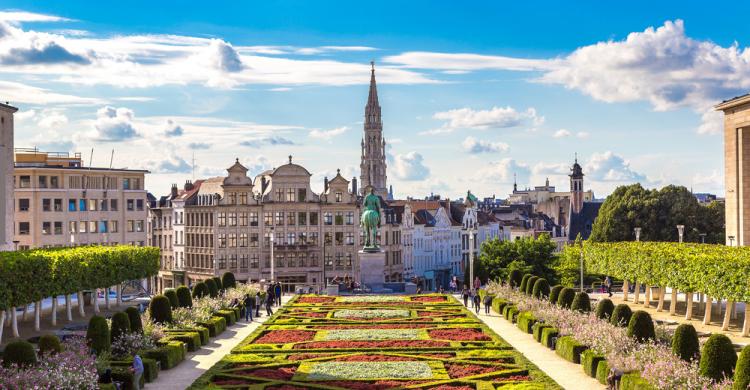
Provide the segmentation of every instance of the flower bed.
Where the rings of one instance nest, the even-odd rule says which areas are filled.
[[[323,335],[323,340],[327,341],[336,340],[415,340],[420,338],[421,331],[417,329],[341,329],[339,330],[335,330],[325,331]]]
[[[429,340],[382,340],[378,341],[325,341],[302,343],[295,344],[293,349],[349,349],[372,348],[427,348],[446,347],[450,346],[450,342]]]
[[[266,333],[261,337],[255,340],[254,343],[259,344],[273,344],[308,341],[312,340],[316,333],[312,331],[296,330],[273,330]]]
[[[406,318],[410,316],[410,312],[408,310],[390,309],[363,309],[361,310],[346,309],[342,310],[334,311],[334,318],[361,319],[381,319],[402,318]]]
[[[428,331],[429,336],[434,339],[442,339],[456,341],[486,341],[491,340],[491,338],[478,329],[457,328],[455,329],[437,329]]]

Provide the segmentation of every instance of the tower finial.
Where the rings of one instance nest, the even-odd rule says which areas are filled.
[[[370,61],[371,65],[371,70],[374,75],[374,62],[375,64],[374,60],[372,60]]]
[[[292,155],[290,155],[288,156],[289,160],[289,164],[292,164]]]
[[[577,152],[575,152],[575,163],[577,163]]]

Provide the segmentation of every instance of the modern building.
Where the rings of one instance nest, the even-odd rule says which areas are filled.
[[[746,246],[750,242],[750,158],[746,157],[750,154],[750,93],[722,102],[714,107],[724,113],[724,137],[725,215],[726,245]],[[744,134],[747,129],[749,134]]]
[[[2,168],[2,179],[0,179],[0,213],[4,218],[4,223],[0,223],[0,250],[6,251],[15,249],[14,238],[14,177],[13,173],[14,165],[14,113],[18,111],[16,107],[0,103],[0,165]]]
[[[143,187],[146,170],[139,170],[84,167],[80,154],[42,152],[35,149],[15,149],[15,166],[13,174],[15,198],[14,217],[15,227],[14,242],[18,241],[18,249],[94,244],[108,245],[127,244],[144,246],[147,242],[147,194]]]

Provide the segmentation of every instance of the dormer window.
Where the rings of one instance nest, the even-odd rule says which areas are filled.
[[[284,199],[284,194],[282,189],[277,189],[276,192],[276,200],[280,202],[282,202]]]
[[[335,201],[338,203],[342,202],[342,192],[336,192],[335,195]]]
[[[286,201],[289,202],[295,202],[295,191],[293,188],[289,188],[287,191],[287,196]]]

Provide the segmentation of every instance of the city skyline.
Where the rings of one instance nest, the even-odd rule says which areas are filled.
[[[550,22],[552,9],[540,15],[539,31],[531,32],[512,20],[524,13],[523,7],[488,13],[498,18],[494,23],[472,11],[476,26],[458,20],[442,31],[434,17],[447,17],[454,10],[442,3],[427,11],[413,4],[404,8],[400,17],[373,10],[364,26],[362,10],[349,6],[315,11],[302,20],[310,5],[218,6],[237,15],[156,8],[154,13],[121,19],[116,10],[95,10],[78,3],[41,7],[19,1],[12,8],[0,7],[0,98],[22,109],[16,114],[16,146],[81,152],[87,164],[93,147],[94,166],[108,166],[114,148],[113,166],[152,170],[145,187],[158,196],[191,178],[193,154],[196,162],[195,179],[222,175],[237,156],[253,175],[286,162],[288,154],[313,173],[313,190],[321,192],[324,176],[333,177],[338,168],[346,178],[359,177],[359,153],[371,60],[375,61],[387,148],[388,184],[393,184],[396,197],[422,197],[432,192],[456,199],[469,190],[478,195],[504,197],[511,192],[515,173],[520,187],[541,185],[548,176],[551,184],[566,190],[573,157],[577,152],[589,187],[601,198],[618,185],[640,182],[647,188],[679,183],[700,192],[723,193],[721,115],[713,111],[713,104],[743,93],[750,54],[736,39],[743,36],[741,28],[729,31],[707,21],[713,16],[685,6],[676,12],[661,4],[648,18],[628,11],[610,25],[586,19],[585,34],[561,29],[563,22]],[[165,24],[156,23],[159,15],[169,11],[178,15]],[[406,19],[426,11],[426,19],[407,26]],[[613,11],[589,7],[589,17]],[[342,22],[334,27],[323,13]],[[279,23],[285,16],[294,22]]]

